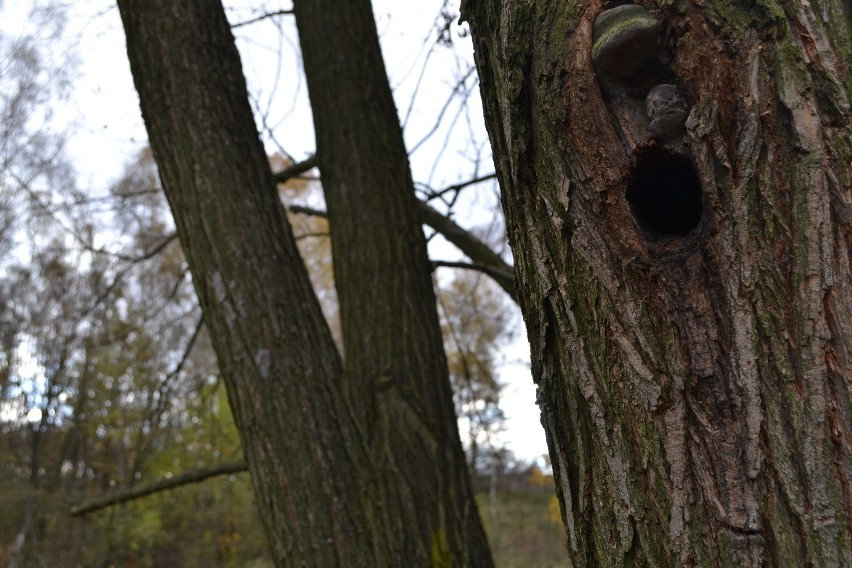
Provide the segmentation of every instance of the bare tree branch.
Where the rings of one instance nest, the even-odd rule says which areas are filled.
[[[242,461],[234,461],[189,471],[168,479],[163,479],[125,491],[119,492],[73,506],[69,511],[70,516],[79,516],[111,506],[148,496],[158,492],[170,490],[188,484],[200,482],[212,477],[233,474],[247,471],[247,464]]]
[[[159,428],[159,424],[165,409],[169,389],[172,381],[182,370],[186,363],[203,328],[203,317],[199,317],[193,333],[186,345],[180,359],[173,369],[160,381],[156,388],[157,395],[153,403],[149,404],[143,423],[150,424],[149,429],[141,428],[137,431],[136,442],[137,447],[131,472],[138,472],[144,455],[153,445],[155,437],[153,433]]]
[[[507,263],[489,247],[469,232],[458,225],[449,218],[434,209],[422,200],[418,204],[422,222],[434,229],[472,260],[474,264],[460,263],[462,268],[475,268],[487,274],[517,303],[517,297],[514,287],[513,267]],[[315,216],[327,217],[327,212],[298,205],[292,205],[288,207],[291,212]],[[440,264],[445,267],[450,264]]]
[[[467,269],[482,272],[490,276],[496,281],[503,279],[508,279],[513,280],[513,273],[503,271],[490,266],[474,263],[456,261],[434,260],[430,260],[433,268],[441,267]],[[516,301],[518,299],[512,294],[509,295]]]
[[[328,212],[304,206],[296,205],[289,205],[288,208],[290,212],[298,214],[303,214],[317,217],[328,218]]]
[[[177,239],[177,233],[173,233],[164,236],[162,241],[150,249],[137,256],[134,256],[111,252],[102,248],[91,247],[86,241],[79,238],[75,235],[74,236],[80,246],[90,252],[97,254],[101,254],[110,256],[118,260],[124,261],[132,264],[144,262],[160,254],[166,247]]]
[[[318,238],[331,237],[330,232],[326,231],[320,232],[309,232],[301,234],[295,236],[295,241],[300,241],[309,238]]]
[[[43,202],[38,194],[27,181],[12,172],[11,175],[16,182],[33,200],[42,213],[48,216],[55,222],[84,249],[95,254],[109,255],[116,259],[134,264],[143,262],[152,258],[160,253],[173,241],[177,239],[176,233],[164,236],[163,240],[154,247],[138,256],[133,256],[116,253],[92,246],[74,227],[70,227],[57,215],[58,209],[54,208]]]
[[[290,179],[308,171],[316,166],[316,156],[312,156],[306,160],[294,164],[274,174],[273,177],[276,183],[283,183]]]
[[[491,269],[488,273],[505,292],[517,303],[517,297],[514,287],[514,271],[512,266],[507,263],[489,247],[469,232],[458,225],[452,220],[434,209],[424,202],[419,202],[419,208],[422,221],[437,231],[446,239],[458,248],[475,263]]]
[[[496,178],[496,173],[492,173],[486,175],[468,180],[467,181],[451,185],[436,191],[431,192],[429,196],[431,198],[436,197],[440,197],[449,192],[460,190],[471,185],[491,180]]]
[[[408,152],[409,156],[413,154],[438,130],[443,120],[445,114],[456,96],[461,94],[464,99],[473,91],[473,87],[467,87],[466,82],[471,76],[476,77],[476,70],[475,66],[471,66],[468,70],[457,82],[448,98],[439,112],[435,122],[433,126],[430,130],[419,142],[415,143]]]
[[[283,9],[263,14],[254,18],[251,18],[247,20],[233,24],[230,27],[234,29],[256,23],[261,21],[267,19],[283,15],[289,15],[293,14],[293,9]]]

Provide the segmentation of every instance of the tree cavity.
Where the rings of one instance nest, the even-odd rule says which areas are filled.
[[[659,146],[646,147],[638,154],[633,175],[626,189],[626,198],[631,211],[640,227],[649,239],[670,236],[685,236],[694,230],[700,222],[702,213],[702,203],[699,177],[691,161],[685,156],[671,152]]]

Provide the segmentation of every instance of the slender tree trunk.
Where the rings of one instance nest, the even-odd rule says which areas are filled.
[[[368,4],[329,6],[321,19],[309,3],[298,3],[303,39],[314,33],[324,38],[353,35],[356,42],[324,57],[315,45],[305,48],[307,73],[315,100],[321,160],[334,233],[335,260],[347,355],[345,371],[299,256],[254,125],[238,54],[219,0],[119,0],[119,7],[126,31],[129,58],[151,144],[225,382],[273,556],[278,566],[408,566],[490,565],[490,558],[466,473],[452,407],[423,238],[413,196],[398,124],[389,131],[388,107],[393,111]],[[315,96],[316,77],[331,72],[352,76],[339,61],[362,59],[368,78],[367,111],[350,97],[329,109],[329,99]],[[330,81],[327,88],[340,95],[362,87]],[[329,120],[346,125],[341,133]],[[364,126],[363,134],[348,129]]]
[[[850,448],[852,357],[852,140],[850,136],[850,4],[846,1],[660,2],[656,9],[622,8],[620,20],[597,20],[604,2],[476,0],[464,11],[473,33],[488,126],[497,163],[522,306],[532,348],[533,370],[574,566],[852,566],[852,500]]]
[[[379,488],[375,513],[398,565],[491,566],[490,554],[475,502],[460,441],[418,202],[415,194],[402,133],[381,54],[370,0],[297,0],[295,10],[317,137],[317,154],[330,221],[335,277],[345,355],[345,382],[359,414],[371,459],[377,468]],[[408,533],[409,540],[397,538]]]
[[[341,362],[306,273],[285,215],[253,120],[239,57],[220,1],[121,0],[119,6],[126,33],[129,58],[151,144],[225,383],[273,556],[278,565],[376,566],[361,482],[370,465],[358,439],[354,413],[341,388]]]

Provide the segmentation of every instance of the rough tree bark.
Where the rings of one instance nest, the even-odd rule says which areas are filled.
[[[359,54],[362,45],[377,41],[371,15],[361,2],[353,20],[337,21],[342,6],[329,8],[324,19],[310,15],[310,2],[299,3],[303,39],[315,33],[328,38],[327,25],[358,38],[358,47],[333,53],[329,62],[307,47],[304,54],[309,78],[350,59],[372,80],[365,100],[373,105],[363,124],[372,139],[353,132],[342,147],[361,153],[346,176],[333,160],[334,140],[328,141],[328,117],[317,120],[321,161],[335,235],[335,258],[347,354],[345,365],[335,347],[295,245],[251,113],[238,54],[219,0],[119,0],[130,62],[152,148],[218,359],[253,481],[260,512],[277,565],[321,566],[492,565],[464,466],[449,389],[422,234],[406,168],[405,153],[395,146],[399,127],[385,135],[389,98],[378,84],[384,70],[375,44]],[[330,83],[330,89],[340,96],[350,89]],[[364,110],[350,101],[343,103],[354,113]],[[382,142],[380,150],[364,148]]]
[[[575,566],[851,566],[852,498],[850,452],[852,356],[852,142],[850,138],[850,4],[845,0],[728,2],[723,0],[650,2],[623,26],[596,20],[605,2],[476,0],[462,9],[473,33],[488,126],[497,164],[522,307],[532,348],[533,368],[572,560]],[[654,83],[670,84],[680,100],[646,96]],[[681,117],[670,129],[654,120],[661,108]]]
[[[344,385],[351,391],[370,457],[379,472],[376,513],[385,516],[380,525],[397,565],[492,565],[489,550],[475,503],[460,442],[419,206],[415,194],[402,132],[382,58],[370,0],[296,0],[294,7],[317,138],[317,156],[330,223],[333,263],[345,358]]]

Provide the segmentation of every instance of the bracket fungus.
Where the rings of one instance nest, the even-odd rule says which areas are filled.
[[[691,159],[690,144],[685,126],[691,107],[689,97],[680,80],[669,68],[673,53],[666,45],[665,36],[670,27],[654,13],[639,4],[609,2],[594,22],[591,60],[605,96],[604,101],[622,129],[631,134],[623,137],[631,145],[632,165],[625,191],[625,198],[640,229],[651,240],[687,236],[698,227],[702,214],[702,198],[699,178]]]
[[[625,4],[603,11],[596,19],[593,26],[593,43],[591,51],[592,62],[604,88],[608,93],[624,89],[644,95],[666,72],[661,51],[661,22],[644,7],[634,4]]]

